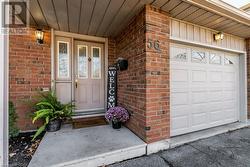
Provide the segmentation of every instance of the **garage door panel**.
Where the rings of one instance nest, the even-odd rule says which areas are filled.
[[[206,84],[198,83],[194,83],[196,84],[192,84],[189,86],[189,90],[192,94],[192,92],[198,92],[207,91],[208,90],[206,86],[204,85]]]
[[[223,110],[223,101],[217,101],[215,102],[211,102],[208,107],[210,112],[221,111]]]
[[[207,76],[206,71],[202,70],[192,70],[192,82],[206,82],[207,78]]]
[[[189,85],[187,84],[182,84],[176,83],[174,84],[176,85],[171,87],[171,91],[169,92],[174,93],[183,92],[187,92],[187,90],[189,87]]]
[[[171,98],[171,102],[172,106],[181,105],[187,105],[188,103],[188,98],[189,100],[188,93],[189,92],[176,92],[172,94]]]
[[[211,83],[216,82],[222,82],[222,80],[223,72],[219,71],[210,71],[209,75],[210,77],[210,81]]]
[[[223,99],[226,100],[232,100],[230,101],[235,100],[236,96],[235,98],[235,91],[234,90],[230,91],[231,90],[225,90],[223,94]]]
[[[174,54],[179,54],[179,56],[183,56],[184,52],[186,57],[184,61],[177,57],[171,59],[170,66],[170,110],[171,131],[170,132],[171,136],[178,135],[208,128],[234,122],[238,120],[239,106],[239,66],[238,68],[239,60],[238,54],[227,54],[226,52],[214,51],[210,51],[207,49],[200,48],[198,52],[204,52],[206,61],[198,62],[200,61],[192,61],[192,51],[197,50],[197,48],[193,49],[192,47],[184,45],[177,45],[181,47],[176,47],[170,51],[171,57],[174,57],[172,50],[174,50]],[[210,60],[210,53],[218,53],[220,60],[216,64]],[[197,57],[197,54],[193,55]]]
[[[224,72],[224,74],[223,78],[225,82],[235,82],[235,72]]]
[[[214,102],[223,100],[223,91],[221,90],[213,90],[209,92],[208,95],[209,102]]]
[[[187,105],[180,105],[176,106],[172,106],[171,109],[173,112],[172,113],[172,117],[176,117],[186,115],[190,114],[189,113],[189,106]]]
[[[187,57],[187,55],[188,49],[184,47],[178,47],[174,46],[170,48],[170,52],[172,53],[171,56],[170,55],[172,61],[176,61],[174,60],[181,61],[186,61]]]
[[[188,82],[188,71],[185,69],[175,69],[171,71],[171,77],[172,75],[171,81],[174,82]]]
[[[233,82],[224,82],[223,85],[223,90],[228,91],[234,91],[236,87],[236,84]]]
[[[192,98],[191,96],[192,102],[193,104],[206,103],[207,103],[207,92],[205,91],[194,91],[196,92],[192,92]]]
[[[208,119],[207,114],[208,113],[195,113],[197,114],[192,114],[192,117],[191,126],[195,127],[200,126],[206,126],[207,122],[207,117]]]
[[[223,104],[223,108],[226,109],[234,109],[236,105],[236,102],[233,100],[225,100]]]
[[[179,117],[176,117],[172,118],[172,123],[171,125],[173,130],[180,130],[187,129],[187,128],[189,125],[189,117],[187,116],[183,116]]]
[[[214,111],[210,112],[210,116],[209,116],[211,124],[212,123],[217,122],[223,120],[224,118],[224,114],[223,110],[216,110],[218,111]]]
[[[235,114],[235,110],[233,110],[227,109],[229,110],[225,110],[224,115],[224,119],[225,121],[229,121],[230,120],[235,121],[233,117],[235,117],[234,112]]]
[[[193,114],[194,113],[205,113],[209,111],[209,107],[208,109],[206,102],[205,104],[192,104],[190,107],[191,113],[190,111],[188,112]]]

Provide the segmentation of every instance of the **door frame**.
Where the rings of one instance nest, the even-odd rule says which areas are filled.
[[[73,66],[75,54],[74,47],[74,41],[77,40],[91,42],[102,43],[104,46],[103,57],[104,55],[104,97],[104,111],[106,111],[107,105],[107,81],[108,61],[108,38],[100,37],[93,36],[80,34],[67,32],[54,30],[55,29],[51,29],[51,90],[55,91],[56,89],[56,76],[55,72],[56,72],[55,68],[56,68],[55,60],[56,40],[56,36],[63,37],[70,39],[71,60],[70,65],[71,63],[71,97],[71,101],[73,101],[75,97],[74,94],[75,78],[74,80],[74,71],[75,71]]]

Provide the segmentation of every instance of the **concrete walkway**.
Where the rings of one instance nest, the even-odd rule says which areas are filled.
[[[145,155],[146,151],[146,144],[139,138],[129,130],[127,128],[123,127],[117,130],[113,129],[110,125],[105,125],[101,126],[91,127],[88,128],[74,129],[70,126],[65,126],[60,130],[56,132],[52,132],[46,133],[34,155],[28,167],[48,167],[53,166],[60,167],[58,166],[79,167],[92,167],[101,166],[105,164],[110,164],[121,161]]]
[[[222,134],[212,137],[183,145],[179,147],[154,154],[134,159],[111,165],[108,167],[250,167],[250,128],[243,128],[235,131]]]

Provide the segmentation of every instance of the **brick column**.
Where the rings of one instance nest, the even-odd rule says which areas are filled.
[[[170,122],[169,115],[170,110],[169,103],[169,18],[167,14],[151,6],[146,6],[130,23],[116,39],[116,49],[117,57],[122,57],[128,59],[129,67],[126,71],[119,72],[118,77],[118,104],[128,109],[131,114],[131,118],[127,125],[128,129],[129,128],[146,142],[150,143],[169,138],[169,126]],[[159,43],[159,50],[157,46]]]
[[[169,138],[170,115],[169,98],[169,49],[169,18],[167,14],[150,6],[146,6],[146,40],[147,44],[146,49],[146,125],[147,129],[146,134],[147,138],[146,142],[153,142],[168,138]],[[150,47],[149,45],[149,41],[152,41],[156,46]],[[156,48],[159,43],[159,49]]]
[[[247,59],[247,95],[248,101],[247,99],[248,103],[248,108],[247,106],[248,114],[248,119],[250,119],[250,38],[248,38],[247,40],[246,38],[246,43]]]

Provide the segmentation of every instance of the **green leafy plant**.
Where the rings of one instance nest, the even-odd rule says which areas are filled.
[[[17,113],[16,112],[14,105],[12,102],[9,102],[9,137],[15,137],[19,135],[19,129],[18,129],[16,124],[18,117]]]
[[[58,119],[62,120],[71,118],[72,114],[72,111],[75,107],[72,103],[62,104],[57,98],[54,92],[50,91],[45,93],[40,93],[41,97],[41,98],[37,104],[35,106],[36,112],[35,110],[32,122],[34,123],[38,120],[42,120],[44,122],[42,126],[38,129],[33,138],[33,140],[38,136],[45,130],[48,123],[53,120]]]

